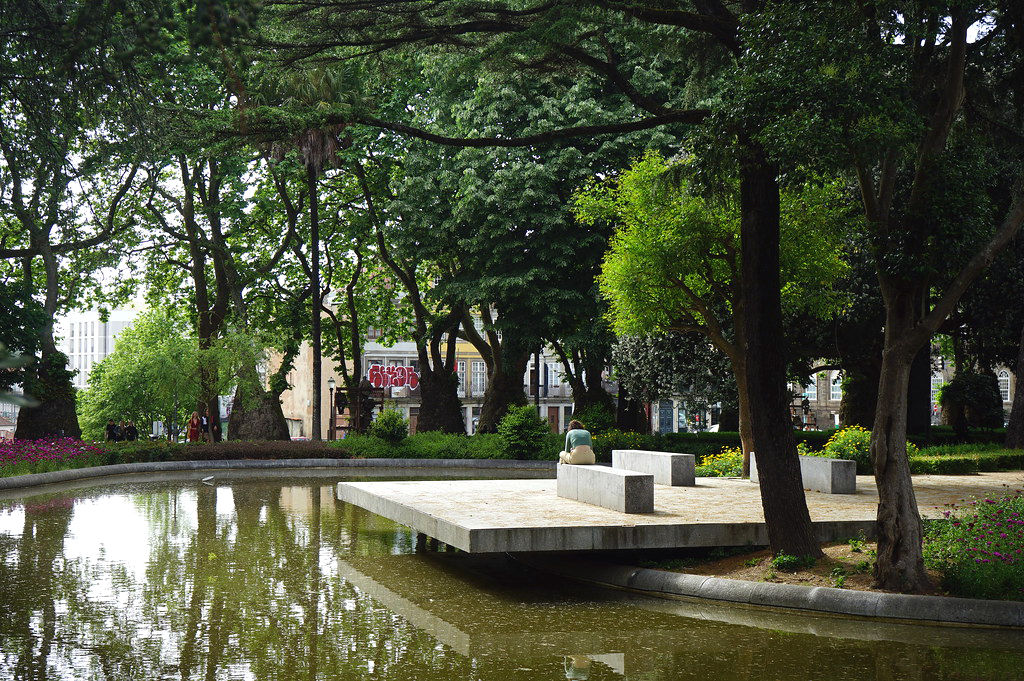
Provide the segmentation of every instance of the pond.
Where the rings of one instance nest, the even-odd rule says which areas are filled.
[[[0,679],[222,679],[297,680],[338,679],[520,681],[575,679],[700,680],[1024,679],[1024,633],[896,625],[661,600],[563,582],[503,556],[481,557],[454,552],[417,553],[414,532],[335,499],[334,483],[344,478],[337,472],[218,472],[95,480],[0,499]]]

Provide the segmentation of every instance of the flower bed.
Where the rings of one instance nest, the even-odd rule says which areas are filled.
[[[101,465],[105,456],[104,451],[96,445],[69,438],[53,439],[0,441],[0,475],[5,476],[52,471],[73,468]]]
[[[945,511],[942,519],[927,521],[924,545],[925,560],[928,565],[937,569],[943,574],[943,586],[951,593],[959,596],[988,599],[1024,600],[1024,498],[1021,489],[1007,496],[976,501],[965,507],[954,507]]]

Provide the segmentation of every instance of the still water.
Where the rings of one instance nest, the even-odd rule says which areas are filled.
[[[58,488],[0,499],[0,679],[218,679],[298,680],[337,679],[519,681],[579,679],[649,681],[684,679],[829,680],[1024,679],[1024,633],[889,625],[652,599],[565,583],[504,557],[477,557],[459,553],[417,553],[412,531],[334,499],[338,473],[298,477],[294,472],[259,473],[187,474]]]

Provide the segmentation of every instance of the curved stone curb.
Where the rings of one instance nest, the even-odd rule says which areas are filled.
[[[973,625],[1024,628],[1024,603],[1011,601],[996,601],[947,597],[869,592],[826,587],[814,587],[728,579],[609,564],[578,559],[564,559],[549,562],[531,558],[527,561],[535,567],[570,578],[661,597],[680,597],[712,600],[753,606],[779,608],[818,613],[897,620],[929,624]]]
[[[0,490],[37,486],[83,479],[136,473],[239,469],[324,468],[424,468],[514,470],[555,470],[556,461],[530,461],[487,459],[344,459],[312,458],[308,459],[254,459],[148,462],[108,465],[0,478]]]

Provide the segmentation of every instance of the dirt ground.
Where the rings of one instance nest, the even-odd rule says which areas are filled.
[[[871,542],[853,540],[845,543],[838,543],[822,546],[825,556],[812,566],[793,569],[772,565],[772,554],[767,550],[730,556],[716,560],[682,566],[667,565],[661,568],[679,572],[750,581],[762,581],[810,586],[825,586],[867,591],[884,591],[873,586],[872,574],[876,545]],[[938,573],[930,572],[933,584],[939,584],[941,580]]]

